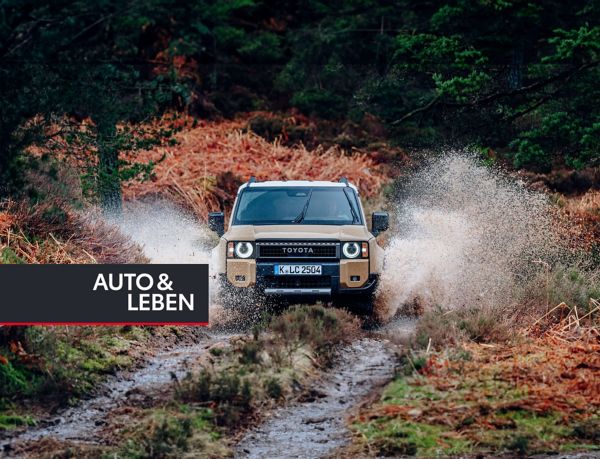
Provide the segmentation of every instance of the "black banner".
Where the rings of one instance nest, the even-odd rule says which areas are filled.
[[[95,265],[0,265],[0,325],[208,325],[209,292],[208,265]]]

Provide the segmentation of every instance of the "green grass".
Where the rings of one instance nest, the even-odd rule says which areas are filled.
[[[22,264],[27,263],[15,253],[13,249],[9,247],[4,247],[0,252],[0,264]]]
[[[481,440],[480,447],[496,451],[500,450],[516,452],[520,454],[529,454],[554,452],[560,449],[564,449],[563,440],[571,436],[572,429],[563,423],[561,417],[556,413],[549,413],[541,415],[524,410],[516,410],[507,413],[503,413],[496,416],[500,424],[507,426],[503,428],[481,430],[478,435]]]
[[[504,381],[496,380],[493,371],[480,373],[476,380],[465,375],[458,375],[449,382],[455,383],[444,389],[439,389],[428,383],[426,375],[399,376],[386,387],[379,402],[369,416],[356,418],[350,427],[360,434],[362,448],[376,455],[412,455],[424,457],[501,453],[522,455],[596,449],[600,435],[600,416],[595,414],[579,422],[566,422],[561,414],[552,410],[542,413],[531,412],[519,404],[527,398],[527,390],[512,387]],[[507,409],[494,409],[504,403]]]
[[[134,344],[147,341],[149,337],[148,331],[135,327],[127,330],[118,328],[92,329],[88,327],[27,327],[17,339],[26,350],[25,356],[17,356],[12,353],[9,345],[0,346],[0,356],[4,356],[8,361],[0,364],[0,416],[6,417],[6,421],[0,421],[0,429],[19,425],[20,414],[28,412],[26,400],[49,406],[72,403],[92,392],[95,388],[107,375],[135,364],[135,356],[130,355],[129,351]]]
[[[447,432],[443,427],[417,422],[407,422],[392,418],[383,417],[367,423],[357,423],[353,426],[368,440],[369,444],[377,450],[377,455],[389,456],[404,455],[414,455],[430,457],[441,455],[457,455],[469,453],[474,449],[471,441],[447,436]]]
[[[31,426],[36,425],[36,421],[30,416],[17,415],[9,414],[0,414],[0,430],[8,430],[23,426]]]

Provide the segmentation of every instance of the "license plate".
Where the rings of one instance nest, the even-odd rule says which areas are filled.
[[[322,265],[274,265],[274,275],[322,275]]]

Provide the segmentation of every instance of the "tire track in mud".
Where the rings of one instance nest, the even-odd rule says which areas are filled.
[[[151,392],[170,383],[175,377],[181,379],[192,369],[197,361],[204,356],[207,350],[217,342],[229,340],[234,335],[209,334],[197,343],[162,351],[151,359],[148,364],[137,370],[116,376],[102,384],[98,391],[100,395],[93,397],[63,411],[58,415],[44,421],[38,426],[30,428],[11,437],[0,439],[0,457],[11,457],[12,446],[16,444],[50,437],[62,441],[71,441],[92,444],[102,443],[101,428],[105,424],[110,411],[127,403],[129,398],[141,392]]]
[[[388,325],[373,337],[359,339],[342,350],[338,361],[335,366],[313,385],[307,400],[275,410],[265,422],[246,433],[235,449],[235,457],[246,459],[259,459],[265,457],[292,458],[318,458],[330,455],[350,441],[351,435],[346,424],[347,417],[358,404],[375,389],[393,378],[395,367],[395,354],[392,343],[384,337],[393,329]],[[414,328],[414,321],[401,321],[396,324],[397,338],[408,336]]]
[[[341,350],[336,364],[315,381],[300,401],[274,410],[263,423],[247,432],[235,448],[235,456],[241,458],[277,457],[282,458],[318,458],[334,453],[336,449],[345,445],[351,440],[346,424],[346,418],[359,403],[376,388],[388,382],[393,376],[396,362],[394,346],[389,339],[406,336],[414,329],[414,321],[401,321],[387,325],[348,345]],[[98,395],[62,412],[36,426],[10,436],[0,437],[0,458],[18,457],[17,451],[25,444],[47,438],[82,444],[106,444],[104,428],[107,424],[111,413],[117,408],[132,404],[145,397],[149,399],[160,397],[160,390],[172,382],[174,378],[181,379],[190,371],[197,367],[209,348],[220,342],[227,342],[240,334],[236,333],[211,332],[197,343],[160,352],[140,369],[113,377],[101,386]]]

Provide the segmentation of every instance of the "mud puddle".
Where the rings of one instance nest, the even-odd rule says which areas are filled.
[[[168,384],[175,378],[179,379],[185,376],[212,345],[220,341],[230,340],[231,336],[220,334],[212,334],[203,339],[198,343],[163,351],[152,358],[146,366],[127,374],[123,374],[113,377],[102,385],[99,390],[100,394],[77,405],[63,411],[58,415],[38,425],[10,438],[0,439],[0,457],[10,457],[11,445],[28,441],[33,441],[50,437],[62,441],[66,440],[85,443],[101,443],[100,431],[110,411],[127,403],[129,398],[145,392],[150,393]]]
[[[330,454],[350,441],[350,433],[346,426],[346,418],[359,402],[377,387],[387,382],[393,377],[395,360],[393,347],[389,340],[379,337],[359,339],[343,350],[339,360],[333,369],[325,374],[321,380],[316,381],[305,400],[293,405],[276,410],[265,422],[247,433],[237,446],[235,456],[241,458],[259,458],[268,457],[291,458],[319,458]]]

